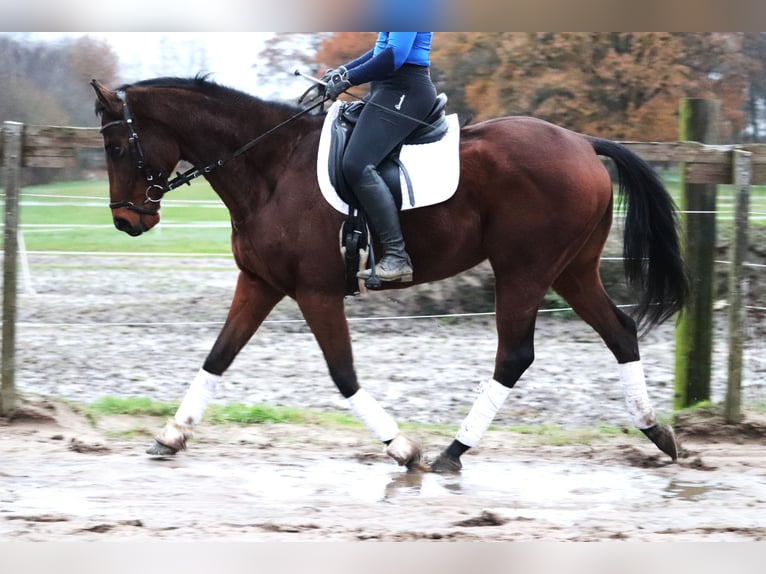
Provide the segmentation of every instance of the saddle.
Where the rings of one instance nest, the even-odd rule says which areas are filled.
[[[344,258],[346,270],[345,283],[345,295],[357,295],[361,292],[360,282],[356,276],[357,272],[366,267],[367,259],[372,257],[371,242],[365,216],[342,172],[342,160],[350,137],[365,103],[361,100],[351,103],[341,102],[337,117],[332,126],[328,159],[328,172],[330,181],[339,197],[348,205],[349,211],[340,232],[341,252]],[[420,126],[408,135],[384,160],[377,168],[392,194],[398,210],[402,208],[402,198],[401,179],[404,178],[409,196],[410,205],[414,205],[413,187],[407,170],[399,158],[402,146],[432,143],[438,141],[445,136],[449,129],[445,111],[447,100],[446,94],[440,93],[435,100],[431,110]]]
[[[414,204],[412,185],[408,172],[399,158],[402,146],[432,143],[441,139],[447,132],[449,128],[445,112],[448,97],[441,92],[436,98],[431,110],[422,123],[401,142],[397,146],[381,163],[377,168],[392,194],[398,210],[402,205],[401,173],[407,186],[411,204]],[[342,174],[342,161],[348,142],[362,110],[366,102],[361,100],[350,103],[342,102],[338,115],[332,127],[328,164],[330,181],[341,199],[353,209],[361,208]]]

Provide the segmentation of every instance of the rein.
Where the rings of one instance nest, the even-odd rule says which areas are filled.
[[[196,178],[207,174],[244,154],[265,138],[291,122],[311,111],[323,104],[327,98],[306,108],[253,139],[236,150],[225,159],[220,159],[200,169],[193,167],[183,173],[177,172],[176,177],[169,181],[163,194],[184,184],[190,185],[190,181]]]
[[[142,145],[134,126],[134,120],[128,105],[125,91],[118,91],[117,94],[123,104],[124,119],[111,121],[103,125],[100,129],[101,134],[107,128],[118,125],[126,124],[129,136],[128,140],[131,153],[137,170],[142,172],[148,184],[144,205],[148,203],[158,204],[166,193],[185,184],[190,185],[191,181],[201,176],[207,175],[218,168],[246,153],[261,141],[281,128],[325,103],[326,98],[304,109],[253,139],[236,150],[227,157],[220,159],[201,168],[193,167],[183,173],[177,172],[175,177],[164,184],[155,183],[155,177],[147,165]],[[128,199],[109,203],[110,210],[123,207],[141,214],[156,214],[158,209],[150,209],[136,205]],[[161,178],[162,174],[158,173],[157,178]]]

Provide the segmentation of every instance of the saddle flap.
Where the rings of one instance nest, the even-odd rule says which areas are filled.
[[[406,167],[406,172],[391,162],[392,169],[381,166],[380,170],[390,189],[399,191],[394,195],[396,203],[401,205],[400,209],[405,210],[437,204],[447,200],[454,194],[459,180],[460,168],[459,147],[461,131],[456,113],[445,115],[446,131],[444,137],[426,145],[399,145],[399,163]],[[337,100],[327,111],[320,138],[317,159],[317,177],[321,194],[331,206],[343,214],[348,214],[350,209],[358,209],[355,200],[349,197],[348,191],[335,186],[333,180],[346,181],[339,172],[341,164],[335,161],[339,157],[339,152],[330,150],[336,124],[346,123],[337,121],[342,109],[351,105]],[[339,130],[347,138],[351,131]],[[439,113],[443,112],[443,107],[435,109]],[[414,192],[414,199],[408,196]]]

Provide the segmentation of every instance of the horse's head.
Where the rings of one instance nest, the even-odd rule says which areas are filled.
[[[140,113],[134,114],[134,104],[128,105],[127,88],[114,91],[108,89],[95,80],[90,82],[96,93],[96,112],[101,118],[101,132],[103,136],[109,180],[110,206],[116,228],[136,237],[159,223],[160,202],[167,189],[167,177],[180,160],[180,152],[177,144],[160,122],[154,120],[139,107]]]

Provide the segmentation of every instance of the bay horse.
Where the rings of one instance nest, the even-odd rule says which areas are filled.
[[[634,425],[674,461],[679,453],[672,427],[658,423],[647,392],[638,343],[639,328],[650,329],[682,310],[688,287],[681,255],[674,203],[651,166],[618,142],[580,134],[535,118],[505,116],[460,128],[460,179],[457,191],[445,202],[401,213],[401,224],[414,267],[413,283],[383,283],[383,290],[446,279],[488,259],[495,275],[495,306],[498,343],[492,380],[486,381],[452,441],[432,462],[422,459],[420,445],[399,431],[396,421],[357,381],[344,302],[344,262],[339,253],[339,229],[345,217],[321,198],[316,172],[317,154],[323,114],[305,115],[297,105],[265,101],[198,76],[194,78],[157,78],[109,89],[93,79],[108,168],[110,204],[115,228],[136,237],[158,224],[162,195],[180,183],[167,177],[182,159],[192,164],[195,175],[203,175],[231,213],[231,247],[240,274],[224,326],[172,419],[167,422],[146,452],[163,457],[184,448],[194,426],[199,423],[219,380],[273,308],[285,295],[295,300],[323,353],[332,379],[353,412],[400,466],[441,472],[460,471],[462,454],[477,444],[510,391],[534,359],[533,338],[538,307],[551,287],[598,333],[615,358],[627,408]],[[613,219],[614,194],[610,176],[599,156],[611,157],[619,173],[619,196],[628,204],[624,233],[624,262],[627,281],[642,293],[633,317],[618,309],[603,289],[598,265]],[[240,154],[244,143],[267,134]]]

